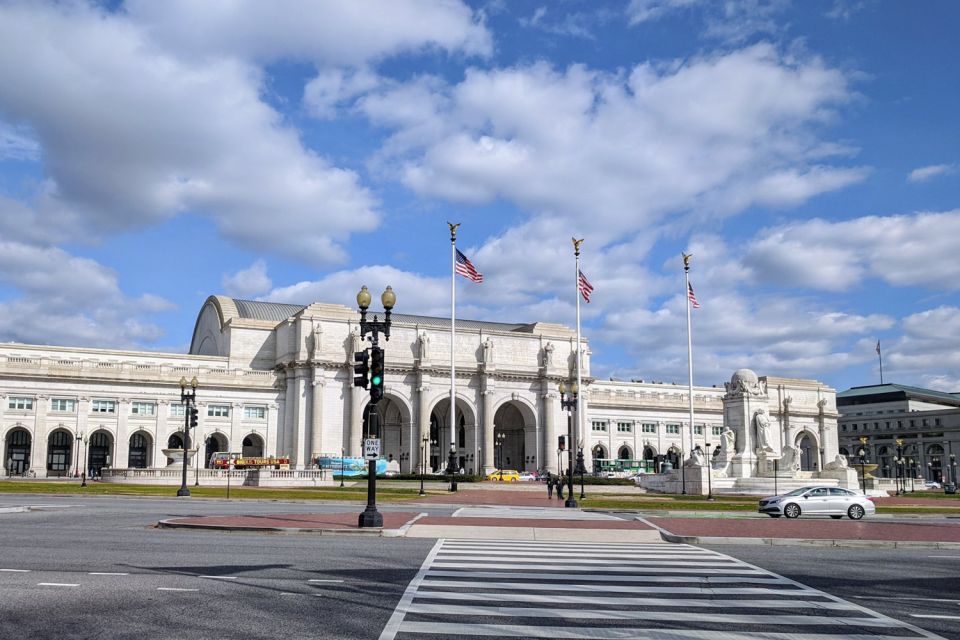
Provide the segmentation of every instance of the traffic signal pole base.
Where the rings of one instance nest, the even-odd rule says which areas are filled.
[[[374,508],[368,508],[359,515],[358,524],[358,528],[383,528],[383,519],[382,514]]]
[[[189,489],[183,488],[182,488],[177,491],[177,496],[180,497],[187,497],[191,495]]]
[[[576,500],[573,498],[567,498],[564,504],[565,508],[578,508],[578,504]]]

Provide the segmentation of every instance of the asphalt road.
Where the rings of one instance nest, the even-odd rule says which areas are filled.
[[[274,502],[229,502],[216,500],[96,497],[1,496],[0,506],[41,505],[45,510],[0,515],[0,639],[11,638],[118,638],[231,638],[378,638],[435,541],[420,539],[233,533],[155,529],[157,520],[178,516],[343,511],[360,513],[362,505]],[[723,545],[712,549],[948,638],[960,638],[960,553],[932,550],[733,546]],[[429,506],[430,515],[449,515],[454,508]],[[409,504],[381,509],[409,510]]]
[[[917,549],[746,546],[716,545],[708,548],[771,571],[886,615],[948,638],[960,640],[960,552],[951,550]]]

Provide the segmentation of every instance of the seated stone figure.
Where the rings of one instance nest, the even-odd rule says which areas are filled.
[[[797,471],[801,468],[798,449],[789,445],[786,445],[783,450],[783,454],[778,463],[779,469],[783,471]]]
[[[842,455],[838,454],[835,458],[833,462],[830,462],[824,465],[824,470],[843,470],[848,468],[848,462],[846,457]]]
[[[692,451],[689,459],[685,460],[683,464],[684,467],[701,467],[706,465],[705,457],[701,449],[697,448]]]

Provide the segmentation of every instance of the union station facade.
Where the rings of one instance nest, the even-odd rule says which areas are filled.
[[[210,296],[199,311],[189,354],[58,347],[10,343],[0,345],[0,433],[6,474],[49,477],[114,468],[160,468],[169,464],[164,449],[183,449],[184,408],[180,401],[180,378],[198,378],[199,427],[190,439],[200,444],[202,466],[218,451],[290,456],[292,469],[310,469],[319,455],[360,456],[368,391],[353,385],[353,354],[362,348],[357,310],[320,302],[304,306]],[[386,344],[386,387],[379,405],[383,457],[397,461],[403,473],[418,472],[423,454],[428,470],[445,468],[450,434],[450,349],[456,362],[455,441],[460,465],[469,475],[504,468],[558,471],[558,439],[577,418],[561,408],[558,384],[575,379],[576,332],[565,326],[547,323],[517,324],[457,320],[456,343],[451,345],[449,319],[393,314],[390,340]],[[723,387],[694,387],[694,425],[689,424],[687,386],[663,383],[602,381],[590,378],[589,347],[584,339],[579,443],[589,470],[595,460],[621,459],[677,462],[690,445],[717,446],[723,427]]]

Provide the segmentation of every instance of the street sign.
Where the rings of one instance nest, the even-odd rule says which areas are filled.
[[[371,439],[364,439],[364,458],[368,460],[377,460],[380,456],[380,447],[381,443],[380,439]]]

